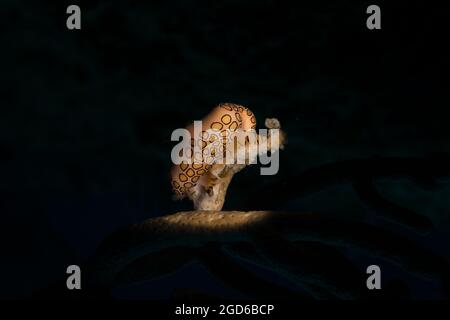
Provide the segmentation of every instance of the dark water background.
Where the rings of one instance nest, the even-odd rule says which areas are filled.
[[[289,200],[278,203],[275,196],[263,204],[255,191],[267,185],[278,185],[278,191],[297,174],[305,170],[342,160],[382,157],[412,157],[450,151],[449,119],[445,112],[449,104],[443,68],[448,58],[442,53],[446,40],[442,33],[446,17],[444,9],[423,1],[397,1],[382,5],[382,31],[369,31],[365,26],[367,1],[311,1],[288,3],[267,0],[227,1],[79,1],[82,11],[82,31],[68,31],[65,26],[67,2],[56,4],[14,0],[0,4],[1,67],[0,108],[0,196],[1,232],[0,297],[24,297],[64,276],[66,265],[80,263],[93,253],[100,241],[116,229],[148,218],[190,209],[190,202],[172,202],[167,177],[170,166],[171,131],[205,115],[218,102],[232,102],[245,105],[253,110],[260,125],[266,117],[277,116],[289,137],[289,143],[281,156],[278,176],[260,176],[257,168],[248,168],[233,180],[225,207],[230,210],[269,209],[308,211],[358,219],[371,219],[370,212],[348,184],[337,185],[307,196],[296,196],[295,188],[286,188]],[[449,257],[450,205],[450,184],[441,181],[436,189],[424,189],[410,180],[377,180],[379,192],[395,202],[429,217],[434,225],[433,232],[422,237],[406,233],[434,252]],[[120,297],[167,297],[175,287],[197,287],[238,297],[238,292],[227,291],[199,265],[190,265],[175,274],[148,284],[124,288],[115,294]],[[414,279],[394,268],[387,267],[390,277],[398,277],[407,283],[414,297],[440,297],[438,285]],[[396,231],[397,225],[386,224],[387,228]]]

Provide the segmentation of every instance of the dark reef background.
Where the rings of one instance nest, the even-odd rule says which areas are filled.
[[[278,176],[259,176],[259,168],[248,168],[233,180],[224,210],[261,210],[268,209],[308,211],[359,219],[370,219],[370,211],[346,183],[306,196],[296,197],[295,188],[282,188],[295,175],[305,170],[337,161],[375,157],[415,157],[450,151],[449,119],[444,111],[450,105],[442,71],[449,58],[442,53],[447,38],[442,33],[447,16],[443,9],[426,1],[393,1],[379,4],[382,10],[382,30],[370,31],[365,27],[367,1],[301,1],[290,3],[268,0],[225,1],[185,0],[155,1],[76,1],[82,10],[82,31],[66,30],[66,8],[71,2],[50,3],[6,0],[0,4],[0,78],[0,245],[2,254],[0,266],[0,297],[27,297],[65,276],[66,266],[83,262],[106,236],[118,228],[153,217],[190,209],[189,201],[172,202],[168,180],[172,130],[200,118],[219,102],[234,102],[252,108],[261,126],[266,117],[277,116],[288,135],[289,143],[281,156]],[[435,228],[426,236],[406,235],[418,240],[431,251],[450,258],[450,183],[441,180],[436,188],[424,189],[410,180],[377,180],[379,191],[391,200],[430,218]],[[126,287],[114,293],[117,297],[168,298],[174,288],[196,288],[235,297],[240,295],[226,289],[199,265],[191,265],[168,277],[143,285]],[[401,279],[412,297],[434,298],[443,296],[437,286],[411,277],[392,267],[386,267],[386,277]],[[280,191],[289,193],[288,201],[278,202],[275,196],[262,204],[255,190],[278,182]],[[385,227],[395,231],[398,226],[387,223]]]

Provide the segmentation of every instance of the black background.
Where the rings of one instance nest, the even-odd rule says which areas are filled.
[[[153,217],[190,209],[190,202],[172,202],[167,178],[170,167],[171,131],[205,115],[218,102],[231,102],[245,105],[254,111],[260,126],[266,117],[277,117],[288,135],[289,143],[281,155],[280,170],[277,176],[259,176],[259,168],[248,168],[233,180],[224,210],[270,209],[308,211],[359,219],[370,219],[370,212],[346,183],[306,196],[296,196],[293,177],[302,171],[336,161],[374,157],[414,157],[449,151],[450,132],[445,111],[449,104],[444,83],[445,12],[440,6],[424,1],[393,1],[379,4],[382,11],[382,30],[367,30],[366,23],[368,1],[300,1],[293,3],[274,1],[192,1],[172,0],[168,1],[78,1],[82,11],[82,30],[70,32],[66,27],[66,3],[3,1],[0,7],[1,66],[0,167],[0,240],[1,246],[0,297],[27,297],[65,275],[66,265],[81,263],[94,252],[101,240],[118,228]],[[431,251],[449,257],[450,185],[442,180],[436,189],[423,189],[410,180],[377,181],[380,192],[398,203],[430,218],[435,228],[426,236],[411,235]],[[168,298],[174,288],[194,287],[238,298],[240,294],[226,289],[200,266],[192,265],[168,277],[148,284],[123,288],[114,293],[118,297]],[[412,297],[429,298],[443,297],[437,284],[415,279],[387,265],[388,277],[402,279]],[[278,193],[289,192],[287,201],[277,202],[277,195],[263,201],[257,192],[267,185],[278,185]],[[396,231],[395,224],[386,226]]]

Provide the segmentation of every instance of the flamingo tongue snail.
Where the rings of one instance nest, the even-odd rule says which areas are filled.
[[[195,210],[222,210],[228,186],[234,174],[242,169],[249,163],[254,163],[256,159],[248,159],[252,153],[244,153],[247,158],[243,163],[231,163],[227,161],[218,161],[225,159],[228,154],[227,148],[254,150],[257,156],[258,144],[265,142],[270,146],[270,136],[256,135],[256,117],[250,109],[240,105],[229,103],[223,103],[218,105],[207,115],[201,121],[201,132],[195,137],[196,131],[193,123],[186,128],[191,136],[190,157],[194,160],[173,165],[170,176],[172,189],[177,199],[188,197],[193,201]],[[235,135],[241,132],[247,133],[244,144],[235,144]],[[279,122],[275,119],[266,119],[266,126],[270,128],[279,129]],[[285,137],[284,133],[279,135],[280,140],[275,149],[283,148]],[[252,135],[255,139],[249,139]]]

